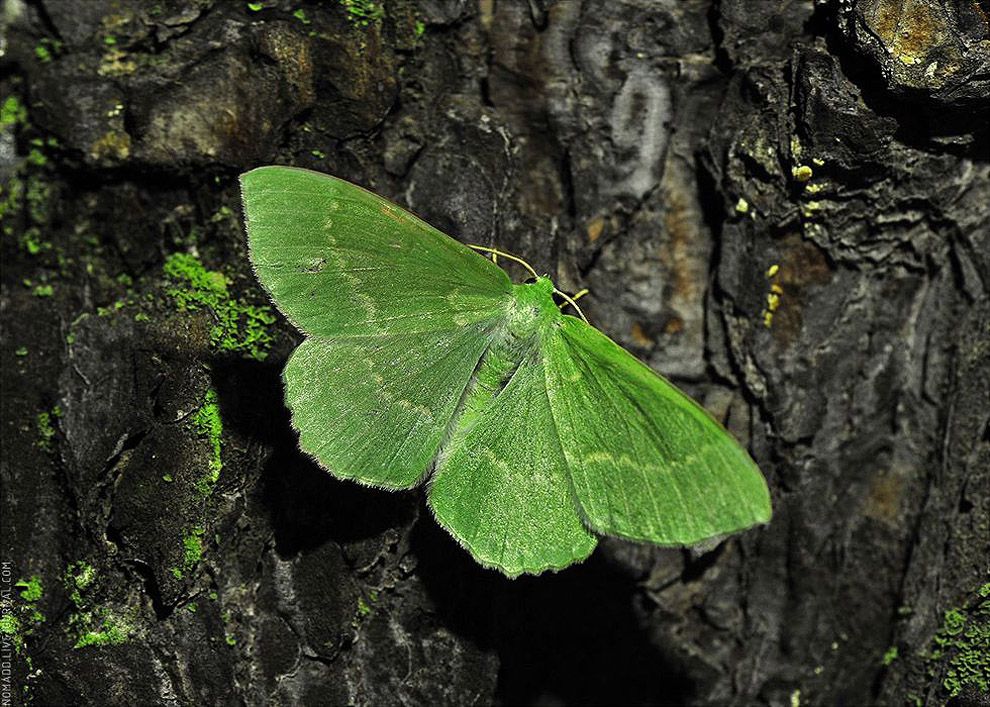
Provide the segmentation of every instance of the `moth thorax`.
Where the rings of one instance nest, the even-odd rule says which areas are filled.
[[[549,278],[539,277],[535,282],[516,285],[512,288],[514,292],[513,303],[509,313],[508,326],[510,334],[517,338],[527,338],[535,334],[538,330],[561,317],[560,311],[553,298],[553,285]]]

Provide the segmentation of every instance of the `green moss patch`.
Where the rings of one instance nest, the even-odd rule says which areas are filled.
[[[206,395],[203,404],[191,419],[191,425],[194,432],[198,435],[207,439],[211,445],[212,453],[207,472],[196,481],[196,490],[205,497],[210,495],[218,480],[223,467],[222,456],[222,439],[223,425],[215,389],[209,389]]]
[[[194,487],[198,495],[205,499],[212,494],[223,468],[222,453],[222,444],[223,424],[216,392],[212,387],[207,392],[200,407],[189,419],[189,427],[194,434],[209,441],[211,454],[207,469],[194,481]],[[184,532],[182,538],[182,560],[180,565],[168,568],[175,580],[181,580],[201,561],[204,551],[204,538],[206,531],[201,518],[200,524]],[[168,482],[173,481],[173,477],[167,474],[162,478]]]
[[[933,649],[928,656],[929,664],[944,661],[945,667],[942,680],[942,686],[951,698],[970,688],[982,694],[990,694],[990,582],[977,589],[977,594],[981,599],[969,609],[951,608],[944,613],[942,626],[933,638]]]
[[[238,352],[258,360],[264,360],[273,340],[269,328],[277,320],[269,307],[250,305],[231,296],[228,290],[229,281],[223,273],[206,269],[198,258],[190,254],[178,253],[170,256],[164,266],[165,274],[175,285],[167,291],[180,311],[210,310],[216,321],[210,332],[211,344],[222,351]]]
[[[22,633],[21,632],[22,628],[21,623],[14,614],[10,613],[0,616],[0,632],[8,637],[14,647],[16,653],[20,654],[24,645]]]
[[[36,255],[53,250],[52,244],[43,237],[48,220],[53,189],[47,179],[46,166],[49,162],[45,149],[59,146],[56,138],[31,138],[29,152],[18,166],[14,174],[0,184],[0,231],[6,236],[16,236],[20,247],[30,255]],[[26,131],[30,129],[26,107],[18,97],[13,95],[5,98],[0,106],[0,128],[16,127]]]
[[[203,549],[202,536],[205,532],[203,528],[194,528],[190,533],[186,534],[183,538],[184,555],[183,560],[184,569],[190,569],[196,565],[202,558],[203,554]]]
[[[0,127],[25,123],[27,118],[27,113],[26,108],[17,96],[11,95],[6,98],[0,106]]]
[[[884,654],[881,660],[881,664],[886,667],[894,663],[897,659],[899,655],[899,650],[897,646],[890,646]]]
[[[68,566],[64,575],[64,584],[75,609],[69,618],[70,631],[76,636],[72,647],[78,649],[96,646],[110,646],[124,643],[134,630],[131,622],[109,607],[92,607],[90,595],[97,579],[97,571],[92,565],[84,561],[77,561]]]
[[[22,601],[13,607],[0,618],[0,632],[8,637],[18,655],[24,655],[30,668],[31,661],[25,650],[26,639],[32,635],[37,627],[47,619],[37,606],[43,597],[43,585],[40,576],[34,575],[29,578],[22,578],[13,584],[17,590]]]
[[[52,442],[55,436],[54,420],[61,416],[62,412],[60,406],[55,406],[52,410],[39,413],[36,417],[36,426],[38,437],[36,445],[47,452],[52,449]]]
[[[35,575],[27,579],[22,579],[15,583],[15,587],[19,589],[21,598],[26,602],[37,602],[43,595],[43,586],[39,576]]]
[[[81,633],[73,647],[77,649],[93,646],[107,646],[118,645],[126,642],[134,629],[128,622],[104,608],[92,614],[87,614],[91,624],[96,626]]]
[[[349,20],[355,27],[366,27],[371,24],[380,22],[384,17],[384,9],[380,3],[369,0],[340,0],[347,14]]]
[[[187,572],[192,571],[202,559],[204,554],[204,548],[203,537],[205,534],[205,528],[201,527],[195,527],[183,534],[182,541],[183,553],[181,567],[177,566],[171,567],[169,570],[175,579],[180,580],[184,578]]]

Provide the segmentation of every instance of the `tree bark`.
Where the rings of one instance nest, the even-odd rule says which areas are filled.
[[[990,198],[990,7],[981,0],[477,0],[289,2],[11,0],[3,14],[0,140],[2,253],[2,535],[0,584],[13,704],[604,704],[987,704],[990,678]],[[280,372],[299,335],[270,313],[247,259],[236,180],[240,171],[268,163],[299,165],[349,179],[397,201],[454,237],[519,253],[565,290],[591,289],[581,306],[595,325],[704,403],[750,450],[773,490],[772,523],[704,547],[668,550],[607,539],[585,564],[554,574],[510,580],[478,566],[433,521],[420,492],[389,493],[335,480],[299,451],[283,404]]]

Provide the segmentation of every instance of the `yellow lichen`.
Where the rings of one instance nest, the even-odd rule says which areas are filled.
[[[131,141],[130,136],[125,132],[121,131],[111,130],[106,133],[94,142],[90,148],[90,154],[92,158],[98,160],[106,158],[124,160],[130,156]]]
[[[936,12],[926,3],[919,0],[880,0],[866,18],[870,27],[886,48],[889,53],[905,65],[910,66],[922,63],[932,50],[942,44],[946,31],[945,19]]]
[[[119,48],[111,45],[104,54],[100,65],[96,72],[101,76],[113,77],[124,76],[135,73],[137,65],[133,59],[129,58],[127,53]]]
[[[775,263],[769,266],[765,273],[766,279],[770,281],[770,286],[769,291],[766,296],[766,304],[761,314],[764,327],[769,329],[772,326],[774,314],[780,306],[783,293],[783,288],[779,285],[777,281],[780,270],[780,265]]]
[[[593,243],[601,236],[604,230],[605,223],[604,218],[600,216],[596,216],[588,222],[586,229],[588,238],[589,241]]]

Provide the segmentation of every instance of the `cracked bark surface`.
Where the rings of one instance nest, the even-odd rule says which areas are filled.
[[[964,0],[621,0],[435,0],[371,3],[42,0],[5,4],[0,92],[26,108],[0,127],[2,195],[2,555],[12,579],[38,577],[44,589],[30,610],[17,590],[5,608],[21,622],[13,668],[15,704],[432,704],[545,703],[726,704],[984,704],[988,698],[967,682],[954,697],[946,686],[960,648],[932,649],[947,610],[978,624],[979,588],[990,581],[990,188],[989,7]],[[348,178],[397,201],[448,233],[520,254],[566,289],[591,288],[584,310],[598,327],[694,395],[748,445],[773,491],[775,515],[770,525],[707,547],[676,551],[606,540],[587,563],[555,575],[510,581],[479,567],[432,521],[419,492],[388,494],[333,480],[296,450],[278,378],[297,335],[279,320],[265,360],[218,349],[212,308],[180,310],[164,265],[171,253],[194,253],[210,270],[223,273],[231,300],[263,306],[240,227],[236,174],[266,163],[291,163]],[[219,476],[204,485],[216,448],[194,421],[214,393],[222,421]],[[114,625],[126,639],[78,647],[82,635]],[[354,5],[384,12],[353,15]]]

